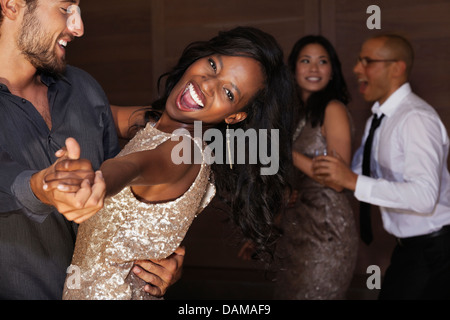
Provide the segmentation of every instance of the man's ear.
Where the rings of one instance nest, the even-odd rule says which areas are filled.
[[[407,67],[405,62],[401,60],[398,60],[394,65],[394,75],[398,77],[402,77],[405,76],[407,71],[406,72]]]
[[[1,8],[3,15],[7,17],[12,20],[16,19],[20,10],[19,11],[20,8],[17,0],[0,0]]]
[[[227,124],[234,124],[242,121],[246,119],[247,117],[247,113],[245,112],[240,112],[233,114],[224,119]]]

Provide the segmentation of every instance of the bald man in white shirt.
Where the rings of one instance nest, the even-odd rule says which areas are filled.
[[[392,255],[391,263],[386,272],[379,297],[381,299],[450,299],[450,178],[447,166],[449,140],[446,129],[433,107],[412,92],[408,79],[412,67],[414,54],[410,43],[402,37],[390,34],[377,36],[367,40],[362,46],[354,72],[358,79],[360,92],[366,101],[373,102],[372,110],[373,114],[367,123],[361,147],[355,152],[351,170],[337,156],[318,157],[313,165],[315,173],[325,181],[338,184],[354,192],[354,195],[359,201],[379,206],[385,230],[397,238],[397,245]],[[364,148],[374,116],[383,116],[380,125],[373,137],[370,160],[370,173],[366,175],[362,172]]]

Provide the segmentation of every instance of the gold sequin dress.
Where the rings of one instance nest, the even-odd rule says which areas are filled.
[[[68,270],[62,299],[89,300],[117,300],[140,299],[155,299],[143,291],[145,282],[130,272],[135,260],[161,259],[170,255],[179,246],[196,215],[204,209],[215,195],[214,185],[210,181],[210,167],[205,160],[204,151],[201,168],[194,182],[183,195],[172,201],[161,203],[146,203],[138,200],[133,194],[130,187],[125,188],[118,194],[105,200],[104,208],[91,218],[81,224],[79,228],[72,263]],[[129,142],[119,154],[118,157],[134,152],[153,149],[171,138],[172,134],[165,133],[158,130],[149,123]],[[204,150],[202,142],[194,139],[200,150]]]

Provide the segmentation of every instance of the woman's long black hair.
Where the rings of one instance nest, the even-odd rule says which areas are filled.
[[[298,95],[298,99],[300,104],[299,117],[310,121],[313,127],[319,125],[323,125],[325,110],[329,102],[336,99],[346,105],[350,102],[350,97],[344,77],[342,73],[340,60],[332,44],[324,37],[320,35],[308,35],[300,39],[295,43],[291,52],[288,58],[288,67],[295,76],[297,60],[302,49],[309,44],[319,44],[326,50],[329,56],[332,69],[332,78],[326,87],[322,90],[311,94],[307,101],[302,101],[301,96],[301,90],[297,83],[296,90]]]
[[[292,116],[294,111],[294,84],[293,77],[283,60],[283,53],[276,41],[272,36],[258,29],[250,27],[238,27],[228,31],[221,32],[215,37],[208,41],[195,42],[189,45],[184,51],[176,66],[169,72],[160,77],[158,84],[166,77],[164,89],[160,98],[152,104],[152,108],[163,109],[171,91],[191,64],[201,58],[216,54],[231,56],[242,56],[254,58],[260,63],[265,78],[264,88],[257,93],[244,109],[248,115],[244,121],[232,125],[230,129],[241,129],[245,132],[249,129],[266,129],[269,134],[266,143],[269,152],[273,155],[278,150],[270,150],[272,129],[277,129],[279,133],[279,167],[278,172],[272,175],[261,175],[260,169],[265,166],[258,160],[258,164],[250,164],[248,160],[249,147],[247,142],[246,159],[245,164],[234,164],[232,169],[226,164],[212,164],[212,168],[218,197],[230,206],[231,220],[238,226],[244,238],[253,242],[257,253],[266,253],[272,251],[274,242],[278,235],[274,222],[274,216],[282,210],[286,197],[286,192],[288,185],[287,178],[290,172],[292,163],[291,152],[291,140],[295,123]],[[225,141],[226,125],[224,121],[216,127],[221,130]],[[227,154],[224,149],[223,155]]]

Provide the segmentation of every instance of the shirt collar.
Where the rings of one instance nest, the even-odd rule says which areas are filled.
[[[40,73],[41,81],[44,84],[48,87],[49,87],[53,84],[55,84],[58,80],[62,80],[69,84],[69,85],[71,84],[69,80],[63,75],[54,75],[47,73]]]
[[[64,81],[70,85],[71,85],[71,82],[63,75],[61,75],[57,76],[46,73],[42,73],[40,74],[41,82],[44,84],[48,87],[49,87],[57,82],[59,79]],[[0,91],[5,91],[9,93],[10,93],[9,88],[5,84],[0,82]]]
[[[399,102],[410,93],[413,92],[410,85],[408,82],[399,87],[381,106],[378,101],[372,106],[372,113],[379,115],[384,114],[389,117],[394,113],[399,105]]]

